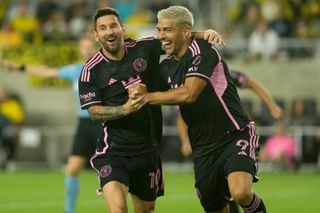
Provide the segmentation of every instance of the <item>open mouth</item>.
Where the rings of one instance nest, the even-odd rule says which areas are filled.
[[[169,49],[171,46],[172,42],[168,41],[162,41],[162,45],[163,49]]]
[[[107,39],[106,38],[106,42],[110,44],[113,44],[116,40],[116,38],[112,37]]]

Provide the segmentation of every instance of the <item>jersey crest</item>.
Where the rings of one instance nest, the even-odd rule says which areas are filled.
[[[147,67],[147,62],[144,58],[138,57],[140,58],[135,59],[133,63],[133,67],[135,71],[140,72],[138,73],[146,71]]]

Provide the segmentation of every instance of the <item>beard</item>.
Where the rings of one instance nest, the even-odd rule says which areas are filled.
[[[114,46],[111,46],[107,44],[104,42],[102,44],[104,49],[111,54],[115,55],[116,54],[118,53],[120,49],[120,45],[119,44]]]

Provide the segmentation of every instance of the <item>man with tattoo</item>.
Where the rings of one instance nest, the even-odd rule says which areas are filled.
[[[98,141],[95,155],[91,158],[91,165],[98,172],[101,188],[107,204],[109,212],[127,212],[126,195],[131,192],[134,212],[153,212],[155,207],[155,201],[157,197],[163,195],[163,180],[160,156],[156,150],[156,144],[161,140],[162,126],[161,106],[145,105],[145,100],[143,96],[134,100],[128,99],[128,87],[141,82],[147,84],[149,89],[153,91],[161,89],[160,81],[159,62],[160,54],[162,54],[161,43],[156,38],[145,38],[140,40],[124,39],[125,30],[117,11],[111,8],[103,8],[96,11],[93,19],[94,23],[94,34],[96,39],[101,45],[101,50],[97,53],[84,65],[79,81],[79,91],[82,108],[88,110],[91,118],[102,122],[103,133]],[[221,42],[220,38],[214,40]]]

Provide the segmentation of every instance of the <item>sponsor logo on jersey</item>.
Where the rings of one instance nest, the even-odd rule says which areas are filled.
[[[117,82],[117,80],[112,78],[111,77],[108,83],[108,85],[110,85],[116,82]]]
[[[89,101],[97,95],[93,92],[90,92],[86,94],[81,94],[80,97],[80,99],[86,102]]]
[[[147,68],[147,61],[143,58],[138,58],[134,60],[133,65],[134,70],[140,73],[140,72],[144,72]]]

